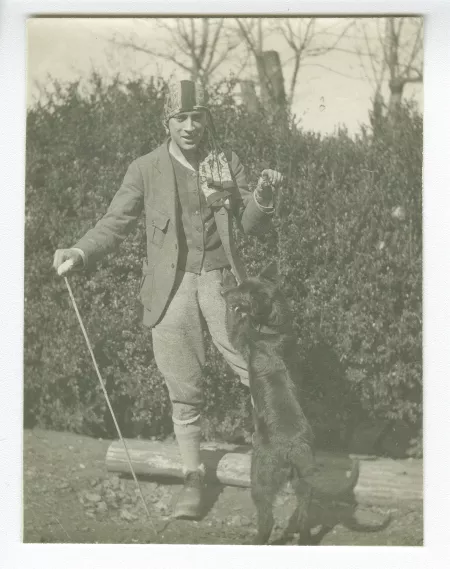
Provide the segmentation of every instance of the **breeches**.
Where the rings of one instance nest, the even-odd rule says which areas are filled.
[[[162,320],[152,330],[152,336],[155,361],[166,382],[173,409],[172,416],[175,424],[190,424],[199,418],[203,402],[202,375],[205,362],[205,349],[203,331],[206,326],[216,347],[236,374],[240,376],[242,383],[248,385],[248,375],[247,366],[243,358],[230,344],[226,333],[225,320],[226,305],[221,293],[223,269],[203,272],[199,275],[177,271],[174,293]]]

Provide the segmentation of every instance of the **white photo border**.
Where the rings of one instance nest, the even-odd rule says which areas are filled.
[[[0,10],[0,159],[2,171],[0,242],[2,258],[0,308],[3,336],[0,359],[0,566],[7,568],[28,567],[32,569],[75,568],[154,567],[158,569],[180,566],[184,569],[207,567],[245,569],[277,566],[336,569],[427,568],[440,569],[448,566],[450,559],[448,530],[450,463],[448,456],[449,427],[450,327],[450,222],[450,127],[450,4],[446,2],[406,1],[349,2],[336,0],[325,2],[228,0],[213,3],[185,1],[163,2],[64,0],[3,0]],[[246,15],[340,15],[423,14],[425,18],[424,113],[424,360],[425,450],[425,545],[421,547],[280,547],[156,545],[51,545],[22,543],[22,495],[23,309],[25,137],[26,101],[25,75],[26,55],[26,18],[33,16],[80,16],[175,15],[192,13],[199,15],[219,13]]]

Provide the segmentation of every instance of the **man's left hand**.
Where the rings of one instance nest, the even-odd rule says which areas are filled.
[[[273,205],[273,190],[276,190],[283,183],[284,179],[281,173],[277,171],[269,169],[262,170],[261,176],[256,189],[256,198],[258,202],[264,207],[268,207],[269,205]]]
[[[282,184],[284,180],[284,176],[279,172],[275,170],[270,169],[266,169],[262,171],[261,176],[264,182],[268,182],[274,189],[278,189]]]

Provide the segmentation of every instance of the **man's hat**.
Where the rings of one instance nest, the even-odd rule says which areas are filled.
[[[199,82],[194,82],[191,80],[180,80],[170,79],[168,86],[168,91],[166,97],[164,109],[164,120],[166,124],[172,117],[181,112],[187,112],[197,110],[207,110],[206,103],[205,90]]]

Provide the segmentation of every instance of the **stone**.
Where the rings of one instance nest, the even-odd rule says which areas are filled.
[[[126,510],[122,510],[120,514],[121,519],[127,521],[133,521],[137,519],[137,516]]]
[[[89,493],[89,492],[84,495],[85,500],[92,503],[97,503],[101,501],[101,497],[99,494],[95,493]]]
[[[112,488],[115,490],[119,490],[120,486],[120,480],[118,476],[116,475],[110,479],[111,488]]]
[[[104,496],[105,500],[110,501],[116,501],[116,495],[114,491],[109,488],[104,491]]]
[[[106,513],[108,509],[108,507],[106,503],[102,501],[97,504],[97,511],[100,513]]]
[[[168,506],[167,505],[167,504],[162,501],[159,501],[159,502],[155,504],[155,508],[158,512],[162,513],[166,511]]]

